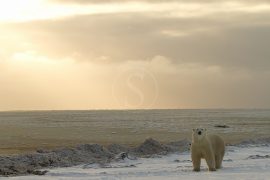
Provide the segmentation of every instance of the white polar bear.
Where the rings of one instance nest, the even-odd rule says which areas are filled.
[[[222,162],[224,156],[225,150],[225,144],[222,138],[216,135],[208,135],[206,129],[200,128],[196,128],[198,129],[193,129],[192,137],[191,152],[191,156],[193,164],[193,170],[196,171],[200,171],[201,158],[205,159],[207,163],[209,171],[214,171],[217,169],[221,168]]]

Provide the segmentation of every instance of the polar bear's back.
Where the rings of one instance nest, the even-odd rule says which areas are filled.
[[[225,150],[225,145],[224,140],[219,136],[214,134],[210,134],[206,136],[208,137],[207,138],[210,140],[213,150],[215,153],[215,154],[219,153],[218,154],[222,153],[220,154],[224,154]]]

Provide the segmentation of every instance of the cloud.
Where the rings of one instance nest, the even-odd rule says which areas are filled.
[[[26,51],[13,54],[8,61],[3,61],[0,65],[4,70],[0,72],[0,83],[3,85],[0,92],[1,101],[0,106],[1,110],[28,109],[91,109],[156,108],[197,108],[222,107],[226,108],[241,107],[269,107],[269,102],[268,93],[270,89],[269,82],[270,72],[258,72],[240,69],[233,69],[229,70],[221,66],[208,66],[203,63],[178,62],[177,64],[171,59],[167,57],[158,55],[151,58],[138,60],[121,61],[113,63],[102,63],[95,61],[87,61],[79,62],[73,59],[52,59],[36,52],[32,51]]]
[[[105,3],[115,3],[132,2],[142,2],[153,3],[170,2],[177,2],[194,3],[194,2],[201,3],[206,3],[217,2],[214,0],[189,0],[188,2],[184,0],[48,0],[52,2],[65,3],[82,4],[88,4]],[[269,1],[267,0],[238,0],[234,2],[238,2],[253,3],[269,3]],[[223,2],[221,1],[220,1],[218,2]],[[223,1],[226,2],[225,0]]]
[[[22,3],[15,10],[13,6],[14,2],[5,3],[2,10],[2,15],[0,18],[0,22],[21,22],[37,20],[54,19],[64,18],[64,17],[80,15],[106,14],[115,13],[129,13],[133,12],[140,13],[151,13],[156,16],[161,14],[170,17],[191,17],[206,16],[216,14],[231,13],[235,13],[239,12],[244,13],[254,13],[269,12],[270,4],[264,1],[257,1],[251,4],[249,3],[254,1],[219,1],[218,3],[215,1],[148,1],[123,1],[108,1],[65,1],[65,3],[51,3],[47,1],[39,0],[30,0],[27,5]],[[79,2],[89,2],[82,4]],[[69,2],[75,2],[70,4]],[[6,9],[10,9],[7,12]],[[108,3],[101,3],[106,2]]]
[[[270,56],[268,49],[270,40],[268,34],[270,27],[267,21],[270,15],[269,13],[261,13],[257,14],[241,13],[229,14],[229,19],[218,13],[216,16],[180,18],[178,17],[164,17],[157,14],[154,18],[151,13],[122,13],[118,14],[88,15],[82,16],[78,16],[52,21],[40,21],[25,23],[14,25],[9,29],[10,33],[14,28],[14,35],[17,28],[20,28],[20,33],[16,32],[17,36],[21,36],[21,42],[32,45],[35,50],[56,58],[72,57],[80,61],[98,61],[102,59],[111,62],[151,58],[159,54],[171,58],[175,62],[181,61],[197,63],[202,63],[210,65],[218,65],[233,68],[237,67],[242,68],[259,69],[268,69],[270,61],[268,60]]]
[[[172,7],[179,1],[160,3],[148,1],[147,6],[136,12],[129,10],[118,10],[114,12],[103,11],[95,14],[88,13],[81,15],[72,13],[67,16],[50,19],[0,24],[0,81],[3,86],[0,91],[0,109],[69,109],[150,108],[170,108],[249,107],[270,107],[268,95],[270,88],[270,55],[269,51],[270,43],[269,33],[270,29],[268,5],[266,1],[247,3],[243,1],[218,3],[207,1],[204,5],[194,1],[188,5],[184,2]],[[113,93],[112,87],[116,87],[116,93]],[[143,7],[145,1],[140,1]],[[83,4],[78,6],[92,6]]]
[[[170,2],[175,2],[178,0],[49,0],[52,2],[64,3],[81,4],[92,4],[109,3],[118,3],[135,2],[144,2],[153,3]],[[211,0],[207,0],[208,2],[210,1],[211,3]],[[177,1],[180,2],[179,0]],[[196,0],[195,1],[196,3]]]

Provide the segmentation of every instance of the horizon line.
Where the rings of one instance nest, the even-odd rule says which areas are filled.
[[[0,112],[26,112],[43,111],[141,111],[146,110],[144,111],[150,110],[148,111],[155,110],[270,110],[270,108],[259,108],[253,107],[255,108],[138,108],[116,109],[79,109],[28,109],[10,110],[0,110]]]

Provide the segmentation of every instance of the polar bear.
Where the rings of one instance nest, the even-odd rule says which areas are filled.
[[[193,170],[196,171],[200,171],[201,158],[205,159],[208,166],[209,171],[214,171],[217,169],[221,168],[222,162],[224,156],[225,150],[225,144],[222,138],[216,135],[210,135],[207,134],[207,130],[203,128],[196,128],[198,129],[193,129],[192,134],[191,155],[192,160],[193,164]]]

